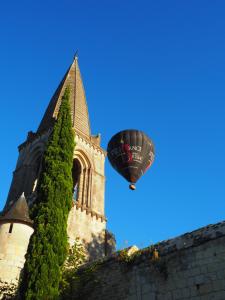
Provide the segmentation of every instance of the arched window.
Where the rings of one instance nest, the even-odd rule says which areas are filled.
[[[38,180],[41,170],[41,164],[42,158],[40,155],[36,160],[34,165],[33,168],[33,178],[32,191],[33,193],[36,189]]]
[[[44,149],[44,144],[39,144],[27,154],[27,156],[24,161],[24,167],[26,170],[24,185],[23,191],[24,191],[27,197],[33,194],[36,190],[37,185],[39,177],[41,170],[42,161]]]
[[[81,171],[81,167],[80,163],[78,159],[74,159],[73,164],[72,172],[73,184],[73,199],[74,201],[78,201],[79,195],[79,191],[80,179]]]
[[[79,205],[85,208],[91,208],[92,188],[92,169],[90,161],[87,156],[83,151],[79,150],[75,150],[75,157],[73,163],[72,173],[73,181],[73,200],[78,202]]]

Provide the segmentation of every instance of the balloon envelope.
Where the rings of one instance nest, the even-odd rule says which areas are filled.
[[[136,183],[136,182],[146,171],[150,167],[153,162],[154,158],[154,146],[150,138],[146,136],[144,132],[137,130],[124,130],[114,135],[109,142],[107,147],[108,157],[110,162],[114,169],[118,172],[128,181],[132,183]]]

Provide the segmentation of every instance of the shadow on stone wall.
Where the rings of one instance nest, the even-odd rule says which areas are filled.
[[[116,251],[116,242],[115,237],[112,233],[107,230],[104,230],[103,232],[97,235],[93,234],[92,235],[92,241],[90,242],[89,243],[84,241],[84,245],[86,249],[90,256],[90,258],[89,260],[91,261],[111,255],[112,253]]]
[[[111,255],[115,252],[116,248],[116,243],[114,235],[105,229],[101,234],[97,235],[92,234],[92,241],[88,243],[83,241],[83,244],[90,256],[89,257],[88,262],[91,262],[91,264],[86,263],[90,266],[80,270],[76,276],[76,271],[74,272],[75,276],[71,276],[71,279],[72,280],[68,280],[68,287],[61,295],[60,299],[89,299],[84,297],[88,297],[89,294],[84,291],[83,283],[88,283],[88,286],[93,287],[99,287],[100,286],[96,279],[95,273],[98,268],[98,263],[95,263],[97,260]],[[0,282],[0,300],[16,300],[20,299],[16,292],[17,292],[17,284],[8,284]],[[22,276],[22,271],[20,275]],[[82,296],[80,295],[82,291]],[[73,274],[71,271],[71,275]]]
[[[92,239],[89,243],[82,241],[83,245],[86,249],[89,256],[84,265],[78,268],[79,269],[73,268],[69,269],[65,274],[64,279],[65,279],[64,283],[61,287],[61,291],[60,300],[74,299],[72,300],[88,299],[89,295],[89,290],[86,290],[86,284],[90,289],[101,288],[102,286],[102,281],[100,282],[96,276],[102,261],[104,261],[104,258],[111,255],[115,252],[115,246],[116,244],[114,235],[108,231],[104,230],[100,234],[96,235],[92,234]]]

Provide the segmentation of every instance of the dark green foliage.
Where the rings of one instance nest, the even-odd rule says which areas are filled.
[[[69,89],[67,88],[63,96],[57,121],[56,121],[43,158],[42,171],[38,184],[38,199],[37,203],[33,209],[34,231],[29,244],[27,255],[20,288],[20,298],[27,300],[44,300],[57,299],[59,292],[59,284],[61,277],[61,268],[66,258],[68,249],[67,232],[67,222],[68,214],[72,204],[72,172],[74,141],[74,135],[72,129],[71,114],[69,102]]]

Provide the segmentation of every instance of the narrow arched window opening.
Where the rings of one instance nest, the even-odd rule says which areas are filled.
[[[73,199],[74,201],[78,201],[79,197],[79,187],[80,183],[81,167],[80,162],[76,159],[74,159],[73,164],[72,172],[73,184]]]
[[[9,229],[9,233],[12,233],[13,227],[13,223],[11,223]]]
[[[42,158],[43,157],[39,156],[35,163],[34,168],[34,176],[33,183],[32,192],[34,192],[36,190],[39,177],[41,170],[41,162]]]

